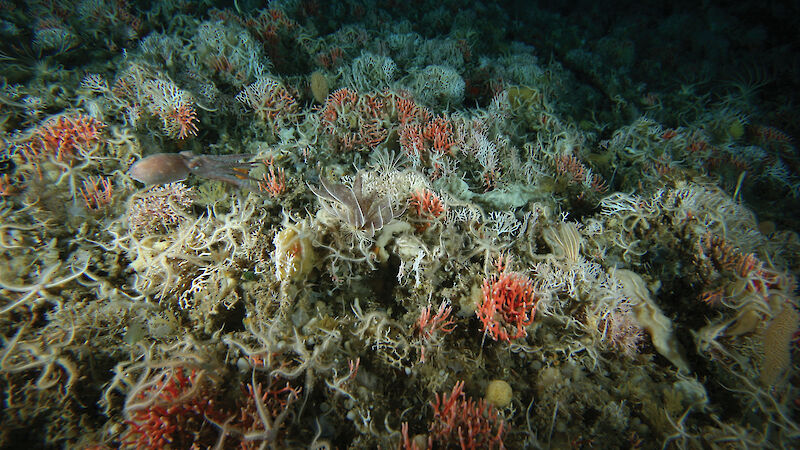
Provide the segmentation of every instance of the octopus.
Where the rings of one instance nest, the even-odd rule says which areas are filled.
[[[241,188],[250,188],[258,181],[249,177],[249,170],[257,163],[245,161],[255,156],[251,154],[219,155],[201,154],[197,155],[190,151],[186,151],[178,153],[159,153],[148,156],[138,161],[131,166],[128,173],[132,178],[149,186],[170,183],[185,180],[191,174],[203,178],[225,182]]]

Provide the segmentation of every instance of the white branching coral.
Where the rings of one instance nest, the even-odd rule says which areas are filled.
[[[193,190],[179,181],[161,186],[154,187],[143,193],[134,195],[127,214],[128,225],[133,235],[141,237],[149,234],[166,233],[172,230],[186,220],[192,219],[188,211],[192,204]]]

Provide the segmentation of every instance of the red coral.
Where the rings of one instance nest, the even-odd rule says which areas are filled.
[[[586,177],[587,169],[577,158],[571,155],[561,155],[556,158],[555,163],[555,167],[558,174],[567,178],[572,183],[582,183]]]
[[[196,121],[197,117],[191,96],[169,80],[154,79],[147,81],[140,86],[143,92],[146,106],[152,114],[161,119],[164,132],[170,137],[184,139],[191,135],[196,135],[197,131]],[[121,94],[125,95],[130,82],[118,80],[116,87]],[[139,101],[140,94],[133,90],[134,95],[130,101]],[[134,86],[139,83],[134,79]]]
[[[422,128],[418,123],[408,123],[400,127],[398,131],[400,145],[407,155],[421,158],[425,150],[425,143]]]
[[[198,129],[195,123],[197,120],[196,112],[192,104],[185,104],[179,106],[177,109],[173,111],[173,120],[177,127],[178,128],[177,135],[179,139],[184,139],[191,135],[193,136],[197,135]]]
[[[476,312],[483,325],[483,331],[495,340],[507,341],[526,336],[525,328],[533,322],[538,300],[535,295],[533,283],[530,278],[522,274],[514,272],[503,272],[485,280],[482,287],[483,299]]]
[[[746,289],[751,292],[756,293],[766,300],[769,294],[769,289],[778,287],[785,280],[776,272],[765,267],[763,262],[753,253],[744,253],[721,237],[707,233],[697,244],[698,253],[695,257],[695,262],[703,268],[705,272],[718,272],[732,274],[737,278],[746,282]],[[701,294],[701,299],[708,303],[713,304],[721,300],[714,292]],[[712,273],[705,273],[703,277],[708,278],[707,283],[711,282]]]
[[[276,168],[273,162],[272,157],[266,161],[269,172],[263,175],[262,181],[258,181],[259,189],[274,198],[278,197],[286,191],[286,179],[284,171],[282,168]]]
[[[562,155],[555,158],[555,169],[558,175],[564,178],[570,184],[588,184],[591,189],[600,194],[605,193],[608,189],[605,180],[597,174],[594,173],[588,168],[577,158],[571,155]]]
[[[445,209],[444,205],[441,199],[436,193],[426,189],[415,191],[411,196],[410,206],[417,217],[424,222],[415,225],[419,232],[423,232],[427,229],[431,222],[441,215]]]
[[[455,145],[456,142],[454,138],[452,123],[448,119],[443,116],[437,116],[425,123],[423,134],[425,138],[431,141],[433,150],[440,154],[449,153],[451,152],[451,147]]]
[[[399,96],[395,96],[395,106],[400,124],[403,125],[413,121],[426,122],[432,114],[427,109],[418,105],[411,99]]]
[[[37,139],[31,148],[38,155],[53,156],[60,161],[70,160],[74,157],[76,149],[89,147],[99,142],[101,138],[101,132],[106,125],[94,118],[79,114],[75,117],[61,116],[46,123],[34,132]]]
[[[0,197],[6,197],[18,194],[24,187],[17,179],[13,178],[7,174],[2,174],[4,175],[0,175]]]
[[[323,52],[317,54],[317,63],[321,66],[327,69],[331,69],[338,65],[344,57],[344,53],[342,49],[338,47],[334,47],[329,51],[327,53]]]
[[[444,206],[440,197],[434,192],[427,189],[423,189],[412,193],[410,205],[419,217],[427,219],[433,219],[440,216],[444,211]]]
[[[85,201],[87,208],[91,210],[98,210],[110,204],[113,199],[113,186],[109,178],[105,177],[94,177],[90,176],[88,179],[83,181],[83,187],[80,192]]]
[[[267,124],[272,128],[278,127],[282,121],[292,118],[298,112],[298,106],[296,101],[287,88],[277,81],[269,78],[259,78],[257,81],[249,85],[236,96],[236,100],[246,105],[254,111],[256,115],[262,123]]]
[[[467,398],[463,391],[464,381],[457,382],[449,396],[444,394],[440,397],[436,393],[435,402],[430,402],[435,414],[430,426],[429,448],[434,442],[437,448],[448,448],[457,445],[462,449],[484,449],[503,448],[504,422],[497,414],[494,408],[482,399],[476,401]]]
[[[419,338],[420,362],[424,363],[426,359],[426,349],[439,345],[441,336],[451,333],[455,328],[455,323],[450,316],[452,309],[448,302],[442,302],[435,314],[431,314],[431,306],[430,304],[423,309],[416,323],[416,328],[415,333]]]
[[[265,442],[273,442],[278,440],[278,436],[282,430],[284,421],[291,410],[291,405],[297,400],[302,389],[300,388],[295,389],[287,382],[285,386],[281,388],[276,387],[277,380],[273,380],[265,389],[260,383],[248,384],[244,391],[245,401],[240,405],[238,413],[233,417],[232,422],[228,430],[232,435],[243,438],[239,444],[239,449],[250,449],[263,448]]]
[[[366,95],[361,96],[348,88],[342,88],[329,95],[320,113],[325,131],[332,136],[339,145],[346,150],[361,149],[365,148],[372,149],[387,139],[388,132],[383,123],[383,118],[386,114],[383,101],[376,96]]]
[[[140,393],[136,398],[146,403],[132,412],[126,422],[129,427],[124,437],[123,445],[139,449],[192,448],[197,445],[210,447],[217,439],[218,431],[207,423],[207,418],[221,422],[226,415],[217,406],[214,400],[210,398],[194,369],[187,376],[182,368],[178,367],[172,371],[166,381],[160,380],[153,386]]]

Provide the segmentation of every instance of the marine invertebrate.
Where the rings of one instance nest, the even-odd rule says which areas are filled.
[[[298,107],[297,103],[286,88],[282,84],[275,80],[265,77],[259,77],[257,81],[249,85],[236,96],[236,100],[244,104],[253,110],[260,121],[273,127],[279,126],[283,117],[290,117],[298,112]]]
[[[113,186],[109,178],[105,177],[90,177],[88,179],[83,181],[83,188],[79,190],[89,210],[98,210],[112,203]]]
[[[2,174],[0,177],[0,197],[8,197],[19,193],[24,187],[21,182],[17,179],[12,177],[7,174]]]
[[[587,167],[575,156],[567,154],[556,156],[553,161],[553,165],[557,174],[561,177],[569,184],[582,184],[597,193],[601,194],[607,191],[607,186],[605,182],[601,177],[594,173]]]
[[[618,269],[614,271],[614,275],[621,283],[624,294],[631,300],[631,305],[636,318],[643,329],[647,331],[656,350],[673,364],[681,371],[689,373],[689,365],[682,348],[675,335],[672,322],[659,308],[652,298],[649,290],[643,278],[636,273],[625,269]]]
[[[182,192],[170,192],[170,186],[159,189],[157,195],[149,203],[166,205],[170,214],[162,220],[153,220],[156,231],[134,231],[133,225],[123,245],[132,262],[130,267],[137,272],[133,286],[136,291],[177,305],[204,320],[207,314],[219,306],[229,308],[241,299],[234,289],[239,280],[230,272],[235,264],[244,258],[257,261],[260,254],[256,235],[248,231],[265,216],[258,214],[253,202],[242,201],[239,197],[233,198],[228,205],[214,204],[206,214],[196,217],[185,211],[181,211],[176,197],[170,202],[169,197]]]
[[[494,379],[489,382],[486,388],[486,392],[485,396],[486,402],[493,406],[501,408],[508,406],[513,399],[513,390],[510,384],[504,380],[498,379]]]
[[[418,218],[424,221],[416,226],[417,230],[421,232],[425,231],[433,220],[439,217],[445,210],[443,202],[440,196],[434,192],[427,189],[422,189],[412,193],[411,198],[410,205]]]
[[[794,281],[791,276],[766,266],[754,253],[746,253],[726,239],[708,232],[695,243],[694,263],[697,268],[695,275],[701,280],[703,292],[697,297],[710,306],[730,308],[739,311],[750,311],[770,315],[774,314],[769,303],[771,297],[794,285]]]
[[[405,209],[396,208],[389,197],[379,197],[376,193],[366,194],[362,187],[362,175],[360,171],[355,177],[351,186],[331,183],[320,176],[320,183],[321,189],[308,185],[312,192],[320,199],[324,210],[356,229],[361,231],[369,237],[373,237],[375,232],[402,214]]]
[[[525,328],[533,322],[538,300],[535,294],[532,280],[524,274],[507,271],[503,271],[498,275],[494,275],[484,281],[482,286],[483,300],[476,312],[483,325],[483,331],[495,340],[509,341],[526,335]]]
[[[54,51],[56,53],[62,53],[71,49],[78,44],[79,40],[73,32],[61,19],[51,16],[37,20],[32,43],[34,48],[38,50]]]
[[[128,172],[131,177],[147,185],[164,184],[185,180],[191,174],[204,178],[226,182],[241,188],[253,187],[257,181],[249,177],[248,172],[255,162],[240,162],[250,158],[254,155],[252,154],[218,155],[201,154],[197,156],[189,150],[175,154],[171,153],[159,153],[143,158],[132,165]]]
[[[202,21],[197,28],[197,32],[192,41],[194,45],[193,56],[218,77],[233,86],[241,87],[246,81],[252,80],[266,72],[271,63],[264,53],[261,45],[248,33],[235,26],[231,26],[218,19]],[[170,36],[154,38],[153,34],[142,41],[155,41],[152,46],[154,53],[166,53],[162,48],[169,46],[167,52],[173,53],[184,44]],[[170,41],[166,46],[159,41],[167,39],[178,41],[174,44]]]
[[[142,88],[146,98],[149,102],[149,106],[153,113],[161,119],[164,132],[169,136],[184,139],[190,135],[196,135],[198,130],[195,122],[197,121],[196,112],[189,94],[179,88],[169,80],[153,79],[144,83]]]
[[[141,236],[154,233],[166,233],[189,217],[187,211],[192,206],[193,191],[180,182],[176,182],[153,188],[142,194],[137,194],[130,205],[127,218],[130,230],[134,236]]]
[[[800,322],[800,315],[790,301],[785,301],[780,310],[776,312],[773,318],[767,326],[762,336],[763,346],[763,356],[759,370],[759,381],[766,386],[773,386],[777,384],[782,373],[791,366],[791,346]]]
[[[35,130],[30,146],[20,149],[25,159],[30,161],[52,156],[57,161],[68,161],[76,157],[75,151],[87,150],[101,141],[101,132],[107,125],[92,117],[78,114],[74,116],[62,115],[49,120]]]
[[[0,349],[0,371],[7,376],[17,373],[29,373],[35,370],[40,372],[33,384],[37,390],[42,391],[61,384],[65,397],[70,391],[79,374],[78,368],[68,356],[66,349],[70,344],[75,336],[75,325],[69,330],[59,330],[44,337],[36,337],[31,339],[21,340],[22,335],[28,330],[28,325],[23,325],[12,338],[7,338],[0,333],[0,341],[3,345]]]
[[[264,174],[261,181],[258,181],[258,185],[259,189],[274,198],[278,197],[286,191],[286,179],[284,171],[282,168],[277,168],[273,163],[272,158],[269,158],[266,162],[268,168],[268,172]]]
[[[278,280],[282,282],[294,279],[302,279],[311,271],[317,259],[311,241],[312,233],[306,221],[294,222],[286,215],[283,224],[283,229],[276,234],[273,240],[275,250],[272,256],[275,267],[275,274]]]
[[[416,96],[414,97],[419,99],[425,104],[439,110],[460,106],[464,99],[465,83],[463,79],[457,71],[450,66],[438,65],[429,65],[415,74],[409,86]]]
[[[332,136],[337,145],[347,150],[368,148],[373,149],[386,140],[389,133],[383,119],[385,112],[385,102],[377,95],[361,95],[347,88],[342,88],[329,95],[320,113],[320,117],[326,132]]]
[[[163,448],[174,446],[187,449],[190,445],[204,442],[208,445],[216,441],[215,429],[206,425],[206,420],[222,421],[224,414],[209,395],[203,373],[193,369],[187,374],[181,366],[163,371],[143,385],[143,389],[134,392],[132,397],[126,402],[126,408],[129,418],[126,422],[129,427],[125,435],[124,445],[139,448]]]
[[[623,300],[612,309],[607,310],[598,324],[598,328],[602,333],[603,338],[607,345],[627,357],[632,358],[639,352],[644,336],[644,331],[636,319],[629,301]]]
[[[433,116],[429,110],[419,106],[411,100],[394,94],[390,99],[399,123],[397,130],[398,140],[402,151],[416,167],[426,167],[433,170],[429,175],[432,179],[439,178],[451,163],[448,159],[463,143],[462,136],[455,131],[460,131],[452,120],[444,115]]]
[[[59,279],[54,279],[54,275],[58,272],[62,265],[60,261],[46,268],[39,270],[38,280],[34,283],[30,285],[17,285],[7,281],[0,280],[0,292],[12,292],[22,294],[16,299],[12,299],[0,306],[0,315],[8,312],[17,307],[27,303],[35,303],[41,300],[53,298],[52,294],[48,294],[48,290],[62,286],[87,274],[90,258],[86,257],[80,257],[68,265],[71,273]]]
[[[432,146],[433,150],[440,154],[451,153],[452,146],[456,144],[452,122],[442,115],[437,115],[425,123],[423,131],[424,137],[432,142]]]
[[[221,429],[223,435],[218,442],[218,448],[222,448],[225,436],[230,435],[240,439],[239,448],[257,448],[246,443],[253,442],[261,442],[260,448],[266,448],[266,444],[279,440],[279,434],[283,427],[285,421],[292,410],[291,406],[295,403],[302,388],[295,389],[288,382],[282,389],[275,386],[277,379],[271,380],[268,386],[262,387],[261,383],[255,383],[255,372],[253,372],[252,382],[246,386],[246,397],[240,406],[238,413],[228,418],[224,424],[211,421]]]
[[[492,448],[504,448],[503,440],[505,423],[498,415],[495,409],[483,399],[476,401],[467,398],[463,391],[464,381],[456,382],[450,394],[435,394],[435,401],[431,402],[434,413],[434,417],[429,427],[430,435],[428,440],[439,444],[442,448],[458,445],[463,449]]]
[[[148,67],[139,63],[132,62],[129,66],[116,80],[112,89],[108,90],[102,83],[98,83],[88,80],[85,87],[101,95],[112,103],[124,109],[130,123],[137,124],[143,111],[160,120],[164,135],[174,138],[183,139],[197,134],[197,116],[192,95],[169,80],[160,78]]]
[[[394,61],[389,57],[368,52],[362,50],[362,54],[353,60],[347,82],[357,90],[361,92],[379,92],[387,89],[391,87],[396,77],[397,72],[397,67]]]
[[[23,439],[35,448],[106,446],[136,448],[140,434],[126,433],[140,402],[181,384],[165,370],[207,374],[164,410],[186,408],[187,428],[163,447],[270,448],[393,448],[410,433],[417,448],[489,447],[501,418],[507,448],[634,447],[659,445],[711,447],[740,442],[752,447],[789,447],[800,434],[793,408],[798,385],[790,344],[799,314],[792,275],[800,265],[800,241],[792,229],[790,192],[800,194],[792,141],[755,127],[772,122],[792,133],[791,106],[778,93],[790,70],[751,100],[720,83],[683,84],[648,78],[669,54],[688,68],[727,56],[721,31],[697,62],[670,45],[669,35],[698,29],[685,15],[665,22],[648,40],[666,43],[651,52],[643,41],[636,71],[625,57],[611,87],[598,85],[615,65],[603,63],[600,77],[559,61],[546,61],[528,39],[503,42],[504,23],[514,14],[500,6],[456,9],[450,1],[427,14],[390,2],[342,7],[334,2],[271,2],[276,9],[187,7],[187,1],[137,9],[148,37],[129,35],[121,4],[81,1],[72,18],[62,2],[0,2],[0,31],[7,40],[0,64],[31,48],[36,17],[61,17],[80,42],[81,59],[39,48],[43,62],[29,69],[6,63],[0,92],[0,262],[0,393],[0,448]],[[137,184],[122,174],[136,161],[157,152],[231,153],[237,142],[260,163],[247,172],[206,161],[199,170],[222,171],[252,191],[195,178],[184,156],[168,155],[174,166],[150,168],[196,188]],[[548,49],[563,36],[577,49],[608,57],[640,28],[617,28],[605,47],[568,16],[530,14],[538,20],[518,24],[545,36]],[[73,146],[71,154],[46,151],[38,131],[61,115],[74,119],[79,112],[108,124],[95,144]],[[660,355],[668,343],[661,318],[667,316],[697,375],[686,374]],[[422,69],[436,63],[463,78],[463,100],[451,100],[446,80],[430,83]],[[765,30],[750,27],[746,37],[730,40],[753,55],[763,48]],[[614,270],[639,271],[645,286],[627,296]],[[220,403],[222,417],[203,417],[187,407],[202,396]],[[363,216],[405,206],[410,210],[378,229]],[[184,135],[200,127],[194,142],[181,142],[175,98],[198,110],[183,110]],[[504,316],[503,297],[525,305],[521,338],[516,317]],[[482,303],[489,327],[509,340],[491,339],[475,312]],[[82,254],[88,258],[86,273],[54,286],[85,262],[67,262]],[[718,296],[713,308],[690,300],[702,290]],[[154,410],[151,432],[167,432],[182,421],[159,422]],[[349,198],[340,203],[318,180],[320,174]],[[290,115],[277,106],[288,92],[297,101]],[[113,200],[106,207],[103,183],[98,176],[113,182]],[[353,193],[358,169],[366,203]],[[516,260],[492,266],[494,255],[502,252]],[[514,296],[512,284],[526,293],[530,278],[534,297]],[[653,323],[644,334],[639,313]],[[306,182],[326,195],[317,201]],[[612,191],[601,199],[604,176]],[[485,303],[483,286],[497,302]],[[247,86],[265,75],[273,81]]]
[[[571,222],[562,222],[558,224],[547,228],[543,231],[543,238],[553,251],[552,256],[555,260],[564,261],[572,266],[581,260],[581,250],[583,246],[584,239],[580,233],[576,224]]]
[[[431,305],[429,304],[421,311],[420,315],[415,324],[416,328],[416,334],[418,338],[418,343],[420,347],[420,362],[425,362],[426,356],[426,349],[434,349],[439,346],[444,335],[448,334],[453,331],[455,327],[455,323],[450,316],[452,308],[447,301],[441,303],[435,314],[431,314]]]
[[[417,105],[412,99],[399,96],[395,97],[395,109],[401,126],[413,122],[425,122],[431,117],[432,113],[427,108]]]

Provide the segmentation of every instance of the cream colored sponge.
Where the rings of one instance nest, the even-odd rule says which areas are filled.
[[[500,380],[491,380],[487,386],[485,398],[488,403],[498,408],[502,408],[510,404],[512,397],[512,388],[506,381]]]

